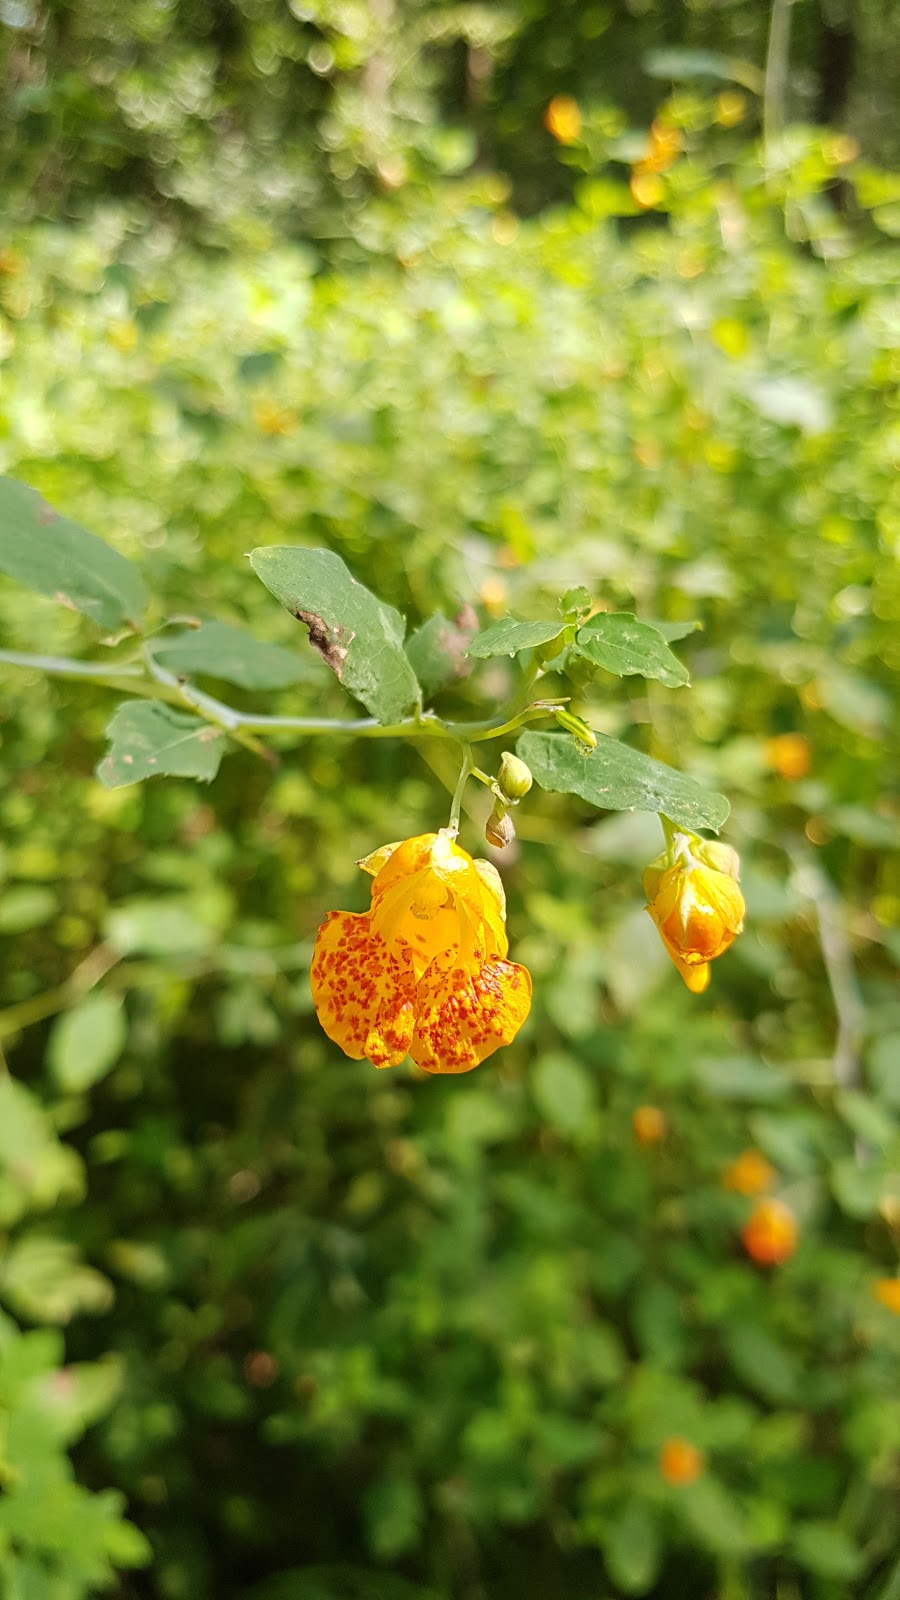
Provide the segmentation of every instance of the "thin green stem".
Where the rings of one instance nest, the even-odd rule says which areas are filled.
[[[241,712],[181,679],[160,664],[150,648],[144,652],[145,667],[130,663],[120,665],[78,661],[66,658],[0,651],[0,664],[36,669],[54,676],[92,681],[142,697],[187,707],[269,760],[269,752],[247,737],[256,733],[290,732],[306,735],[342,735],[373,738],[448,739],[460,743],[480,742],[500,737],[540,717],[549,716],[567,703],[565,699],[535,701],[511,716],[468,722],[445,722],[430,711],[386,727],[373,718],[333,718],[275,716]]]
[[[463,795],[466,783],[472,772],[472,762],[470,746],[466,742],[462,746],[463,756],[462,763],[456,787],[452,799],[448,830],[455,838],[458,833],[459,827]]]

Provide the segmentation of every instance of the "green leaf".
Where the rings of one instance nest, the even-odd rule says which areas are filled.
[[[794,1526],[792,1542],[794,1553],[800,1565],[820,1577],[842,1582],[851,1580],[858,1574],[862,1561],[861,1555],[847,1535],[832,1522],[810,1520]]]
[[[721,1100],[764,1102],[780,1099],[791,1090],[792,1083],[787,1073],[779,1070],[749,1055],[725,1055],[709,1058],[702,1057],[694,1061],[693,1070],[695,1078],[707,1093]]]
[[[565,618],[579,618],[585,615],[590,611],[593,601],[589,590],[582,584],[566,591],[559,601],[559,608],[561,615]]]
[[[97,769],[97,775],[106,788],[117,788],[159,775],[192,777],[209,783],[217,773],[225,746],[225,735],[221,730],[194,716],[178,712],[158,702],[132,701],[120,706],[106,729],[111,746]]]
[[[383,725],[393,724],[415,713],[420,703],[419,686],[403,648],[405,625],[401,615],[356,581],[342,560],[329,550],[286,546],[256,548],[249,556],[254,570],[273,595],[308,629],[310,642],[348,691]]]
[[[410,638],[406,646],[406,653],[425,696],[430,697],[449,684],[462,679],[472,670],[466,658],[469,645],[477,629],[477,620],[470,608],[466,607],[451,621],[439,613],[428,619]]]
[[[596,1099],[592,1080],[574,1057],[554,1052],[541,1057],[534,1071],[531,1085],[534,1098],[542,1115],[551,1125],[566,1135],[575,1137],[583,1133],[591,1120],[596,1107]]]
[[[138,570],[128,560],[100,539],[54,511],[34,489],[11,478],[0,478],[0,569],[25,586],[89,616],[100,627],[110,632],[126,624],[136,627],[149,602],[150,595]]]
[[[479,659],[485,659],[501,655],[513,655],[522,650],[533,648],[556,639],[566,629],[567,623],[561,620],[553,622],[521,621],[509,616],[493,624],[477,636],[469,646],[468,654]]]
[[[78,1312],[103,1312],[109,1309],[113,1296],[108,1279],[82,1262],[75,1246],[66,1240],[35,1234],[18,1238],[5,1255],[0,1272],[0,1291],[14,1313],[35,1320],[65,1324]]]
[[[104,1077],[112,1068],[120,1056],[128,1032],[121,998],[101,993],[88,996],[56,1021],[50,1036],[47,1059],[50,1070],[58,1086],[67,1092],[81,1093]]]
[[[670,687],[684,686],[689,680],[689,673],[669,649],[661,634],[652,626],[627,613],[598,613],[583,625],[576,636],[575,649],[584,658],[618,676],[636,675],[658,680]]]
[[[208,621],[198,628],[167,636],[154,645],[154,654],[169,670],[189,676],[212,676],[251,690],[277,689],[313,678],[309,665],[298,653],[278,645],[259,641],[243,629],[220,621]]]
[[[647,625],[651,627],[662,636],[665,641],[670,644],[686,637],[695,632],[702,630],[703,624],[696,620],[678,622],[674,621],[660,621],[653,619],[646,619]]]
[[[751,1389],[773,1403],[789,1401],[796,1398],[800,1374],[792,1353],[754,1322],[736,1322],[727,1332],[726,1340],[729,1359],[739,1378]]]
[[[661,1553],[658,1525],[647,1506],[636,1499],[631,1499],[617,1516],[604,1542],[604,1556],[610,1576],[615,1584],[627,1594],[641,1595],[651,1588],[659,1571]]]
[[[404,1473],[391,1473],[371,1485],[362,1497],[367,1542],[373,1553],[382,1560],[393,1560],[413,1549],[418,1542],[423,1515],[420,1492],[414,1478]]]
[[[662,813],[685,828],[719,830],[728,816],[730,807],[724,796],[704,789],[689,778],[608,736],[598,734],[596,750],[588,751],[566,736],[528,731],[518,740],[517,753],[530,767],[536,782],[547,791],[575,794],[603,810],[641,810]]]

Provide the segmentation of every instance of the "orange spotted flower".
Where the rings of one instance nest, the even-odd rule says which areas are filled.
[[[516,1036],[531,1007],[531,978],[526,968],[506,961],[505,900],[500,876],[489,862],[472,859],[447,829],[383,847],[358,864],[373,876],[370,910],[366,913],[330,912],[318,931],[311,970],[311,986],[318,1018],[326,1033],[351,1059],[367,1058],[376,1068],[399,1065],[408,1053],[419,1067],[431,1073],[460,1073],[470,1070]]]
[[[745,903],[738,884],[739,859],[734,849],[717,841],[705,841],[692,834],[674,831],[670,847],[645,870],[643,883],[648,902],[647,909],[657,926],[666,949],[687,987],[696,994],[705,991],[710,977],[709,963],[727,950],[743,926]]]

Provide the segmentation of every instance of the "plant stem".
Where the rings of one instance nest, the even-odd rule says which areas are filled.
[[[448,830],[455,839],[459,831],[460,818],[463,795],[466,783],[472,772],[472,760],[470,746],[466,743],[462,744],[463,758],[459,776],[452,800]]]
[[[161,700],[174,705],[184,705],[269,761],[272,754],[249,735],[270,732],[292,732],[307,735],[343,735],[376,738],[446,738],[459,743],[478,742],[500,737],[540,717],[547,716],[566,703],[565,699],[536,701],[506,718],[454,723],[446,722],[429,712],[386,727],[373,718],[340,719],[336,718],[275,716],[241,712],[184,681],[161,666],[150,650],[145,652],[146,671],[137,664],[87,663],[65,658],[0,651],[0,663],[36,669],[54,676],[83,679],[123,690],[141,698]]]

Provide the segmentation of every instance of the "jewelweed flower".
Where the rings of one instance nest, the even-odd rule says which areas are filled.
[[[900,1316],[900,1277],[886,1277],[876,1280],[873,1286],[874,1295],[881,1305],[896,1315]]]
[[[705,1454],[688,1440],[677,1435],[664,1441],[659,1454],[658,1463],[660,1474],[668,1484],[677,1487],[684,1486],[694,1482],[703,1472],[705,1465]]]
[[[785,780],[796,781],[806,776],[810,769],[812,758],[812,748],[809,741],[804,735],[797,733],[784,733],[770,738],[765,742],[764,749],[765,758],[768,766]]]
[[[649,912],[657,926],[666,949],[687,987],[697,994],[704,991],[710,981],[709,963],[727,950],[743,926],[745,903],[738,884],[739,858],[732,848],[717,841],[705,841],[692,834],[675,832],[670,848],[648,866],[642,879]]]
[[[318,1018],[327,1035],[352,1059],[366,1058],[377,1068],[399,1065],[408,1053],[423,1070],[437,1074],[467,1072],[514,1038],[529,1012],[532,988],[528,969],[506,960],[505,896],[499,875],[490,863],[470,857],[447,829],[384,846],[358,864],[373,876],[370,911],[361,914],[331,911],[318,931],[311,970],[311,986]]]
[[[776,1199],[768,1199],[758,1202],[742,1231],[742,1239],[748,1255],[759,1265],[767,1266],[780,1265],[789,1259],[795,1253],[798,1237],[798,1226],[793,1212],[785,1203]]]
[[[553,97],[545,109],[544,118],[544,125],[554,138],[561,144],[568,145],[578,141],[582,127],[582,116],[578,104],[574,98],[565,94],[560,94]]]
[[[632,1116],[632,1127],[638,1142],[646,1146],[658,1144],[665,1139],[668,1126],[666,1116],[660,1108],[652,1105],[643,1105],[636,1108]]]
[[[775,1180],[775,1171],[764,1155],[758,1150],[751,1148],[746,1150],[725,1168],[722,1175],[723,1187],[748,1197],[763,1193],[772,1186]]]

